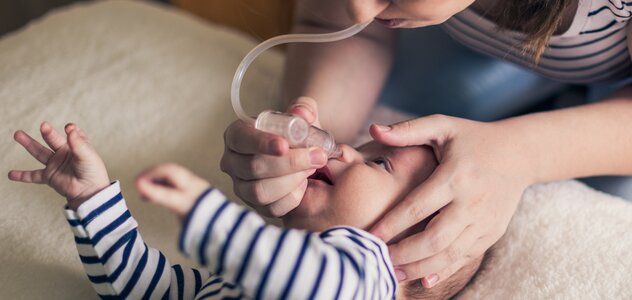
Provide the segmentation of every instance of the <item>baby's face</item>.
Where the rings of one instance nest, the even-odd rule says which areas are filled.
[[[431,150],[426,147],[413,147],[399,148],[385,146],[371,141],[357,149],[341,144],[343,154],[341,158],[329,160],[328,165],[310,177],[307,189],[299,206],[282,218],[286,227],[318,231],[339,225],[353,226],[359,228],[368,229],[413,189],[428,178],[437,166],[437,162]],[[397,298],[408,299],[417,299],[424,295],[430,298],[443,298],[450,297],[463,288],[479,267],[482,257],[460,270],[448,280],[439,284],[431,290],[424,290],[419,280],[407,282],[401,288]],[[434,215],[432,215],[393,239],[393,243],[412,233],[422,231]]]
[[[308,179],[308,186],[300,205],[282,219],[287,227],[305,229],[313,231],[321,231],[332,226],[343,225],[366,229],[372,225],[407,194],[410,190],[422,182],[431,174],[437,165],[434,155],[430,149],[425,147],[409,147],[401,148],[385,146],[375,142],[370,142],[356,149],[346,145],[341,145],[342,157],[329,160],[327,166],[319,170]]]

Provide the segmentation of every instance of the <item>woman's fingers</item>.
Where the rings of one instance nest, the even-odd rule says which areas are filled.
[[[430,116],[405,121],[388,126],[373,124],[370,128],[370,133],[374,139],[380,143],[393,146],[413,146],[426,144],[433,146],[436,144],[441,144],[448,136],[448,131],[452,122],[450,117],[439,115],[432,115]]]
[[[461,211],[455,208],[453,203],[442,209],[440,213],[433,218],[423,231],[408,237],[397,243],[389,246],[389,252],[394,265],[404,265],[430,257],[441,252],[445,252],[447,248],[454,244],[455,240],[463,233],[468,224],[463,222],[466,220],[461,216]],[[453,251],[459,249],[451,249],[449,254],[457,254]]]
[[[242,180],[250,180],[270,178],[286,175],[311,169],[316,169],[325,165],[328,159],[326,152],[321,148],[316,147],[312,148],[304,148],[290,149],[287,154],[283,156],[259,155],[242,155],[229,150],[223,155],[220,165],[223,171],[233,176]]]
[[[424,288],[430,289],[451,276],[455,273],[463,268],[470,260],[462,259],[457,263],[453,264],[437,273],[432,273],[429,275],[421,278],[421,283]]]
[[[275,217],[280,217],[285,215],[292,210],[300,205],[302,199],[308,185],[308,180],[304,178],[304,181],[293,191],[282,198],[264,207],[270,216]]]
[[[451,191],[445,183],[447,182],[442,171],[442,166],[439,166],[429,178],[423,183],[412,191],[380,220],[372,228],[370,232],[387,242],[405,230],[413,226],[431,215],[449,203],[453,198]]]
[[[9,172],[8,177],[10,180],[15,181],[27,183],[45,184],[44,169],[40,170],[25,171],[17,170],[13,170]]]
[[[479,238],[476,239],[468,252],[468,255],[463,257],[455,263],[454,263],[435,273],[423,277],[421,280],[422,285],[426,288],[431,288],[442,282],[453,275],[457,272],[464,272],[473,276],[480,267],[484,259],[485,253],[489,247],[486,243],[486,238]]]
[[[237,120],[230,125],[226,130],[224,136],[225,144],[228,149],[241,154],[263,154],[280,156],[286,153],[289,149],[289,143],[282,137],[259,130],[240,120]]]
[[[21,145],[36,159],[45,166],[54,153],[51,150],[43,146],[22,130],[15,131],[14,137],[15,141]]]
[[[440,271],[445,270],[451,266],[462,267],[459,263],[464,263],[463,258],[470,258],[470,251],[479,238],[472,226],[468,226],[466,229],[461,231],[456,238],[440,251],[430,256],[420,260],[405,264],[401,264],[394,263],[399,274],[404,274],[406,278],[412,279],[417,278],[428,277],[434,274],[438,274]],[[420,248],[419,253],[424,252]]]
[[[62,136],[47,122],[43,122],[40,127],[40,131],[43,139],[52,150],[56,152],[57,151],[66,144],[66,139]]]
[[[318,116],[318,112],[317,103],[313,98],[303,96],[296,99],[293,105],[288,108],[288,113],[290,113],[299,116],[304,119],[308,123],[315,126],[320,127]]]
[[[282,198],[290,193],[300,186],[307,177],[315,172],[315,170],[308,170],[279,177],[263,179],[259,180],[247,181],[234,178],[234,191],[236,195],[245,201],[255,205],[268,205]]]

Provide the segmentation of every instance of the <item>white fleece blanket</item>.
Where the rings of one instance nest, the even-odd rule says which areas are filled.
[[[12,133],[19,128],[35,134],[41,120],[47,120],[60,129],[65,122],[73,121],[84,127],[106,162],[112,179],[121,180],[130,210],[140,223],[140,230],[147,243],[164,251],[173,263],[187,262],[176,251],[175,243],[179,225],[169,213],[140,201],[132,187],[133,177],[145,167],[158,162],[173,161],[183,164],[206,177],[222,190],[231,194],[230,179],[219,171],[218,163],[223,151],[222,132],[234,118],[229,103],[229,84],[236,66],[255,42],[230,30],[213,25],[167,7],[135,1],[105,1],[71,7],[55,12],[0,40],[0,137],[0,165],[3,172],[13,168],[27,169],[40,167],[12,139]],[[515,298],[632,299],[632,204],[595,191],[573,181],[534,186],[527,191],[506,235],[496,248],[494,257],[472,285],[462,294],[463,298],[511,299]],[[96,299],[79,261],[70,232],[62,214],[63,200],[48,188],[12,183],[3,178],[0,185],[0,299]],[[260,102],[248,106],[254,112],[272,104],[277,95],[282,59],[276,52],[261,58],[250,70],[242,94],[244,99],[253,99]],[[375,118],[397,119],[388,109],[376,111]]]

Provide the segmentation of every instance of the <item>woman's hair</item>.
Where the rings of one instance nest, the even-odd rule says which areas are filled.
[[[525,34],[525,39],[521,45],[524,51],[532,54],[535,63],[537,64],[551,37],[556,31],[561,24],[566,10],[576,0],[503,0],[498,3],[499,8],[493,11],[498,12],[486,17],[495,22],[500,29],[521,31]]]

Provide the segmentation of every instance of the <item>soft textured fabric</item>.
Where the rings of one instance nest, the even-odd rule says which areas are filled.
[[[631,299],[632,263],[632,204],[621,199],[595,191],[584,185],[575,181],[567,181],[533,186],[524,193],[522,201],[505,235],[497,244],[490,259],[473,282],[462,294],[460,299]]]
[[[0,165],[5,172],[12,168],[24,169],[41,167],[11,137],[15,130],[22,129],[35,134],[41,120],[48,120],[59,129],[65,122],[72,121],[83,127],[106,162],[111,178],[119,178],[126,193],[128,208],[136,219],[145,242],[162,251],[172,264],[195,265],[180,255],[174,242],[180,229],[178,222],[170,213],[141,201],[133,191],[133,177],[144,168],[156,162],[176,161],[205,177],[226,194],[232,190],[231,178],[220,172],[218,163],[223,151],[222,135],[225,127],[235,118],[229,103],[230,81],[241,59],[256,43],[233,32],[196,19],[168,8],[137,1],[107,1],[72,7],[52,14],[0,40],[0,136]],[[573,181],[534,186],[529,189],[488,267],[463,294],[464,298],[507,299],[568,298],[572,299],[617,298],[632,299],[631,281],[632,209],[630,204],[588,188]],[[0,185],[0,266],[0,299],[98,299],[84,272],[67,222],[59,210],[65,201],[48,188],[8,182],[5,178]],[[247,109],[253,112],[268,107],[276,99],[282,61],[281,56],[273,52],[261,57],[248,72],[242,95],[245,100],[256,102]]]
[[[201,267],[195,268],[178,264],[171,266],[169,259],[158,250],[145,243],[138,231],[138,224],[127,208],[119,182],[115,182],[79,206],[76,211],[66,208],[65,213],[72,230],[80,259],[91,283],[101,299],[350,299],[395,299],[397,287],[386,245],[376,237],[362,230],[345,226],[330,228],[318,233],[269,225],[257,214],[228,200],[221,191],[211,188],[200,195],[184,222],[179,241],[179,248],[186,256],[190,257]]]
[[[632,76],[632,64],[627,44],[628,23],[632,16],[632,3],[621,0],[578,0],[579,4],[570,27],[563,33],[552,37],[538,64],[534,66],[533,57],[521,48],[520,41],[524,39],[524,35],[518,32],[498,29],[495,24],[470,9],[465,10],[457,14],[444,23],[442,27],[457,40],[478,51],[507,60],[532,69],[539,74],[562,81],[573,83],[591,83],[622,80]]]

